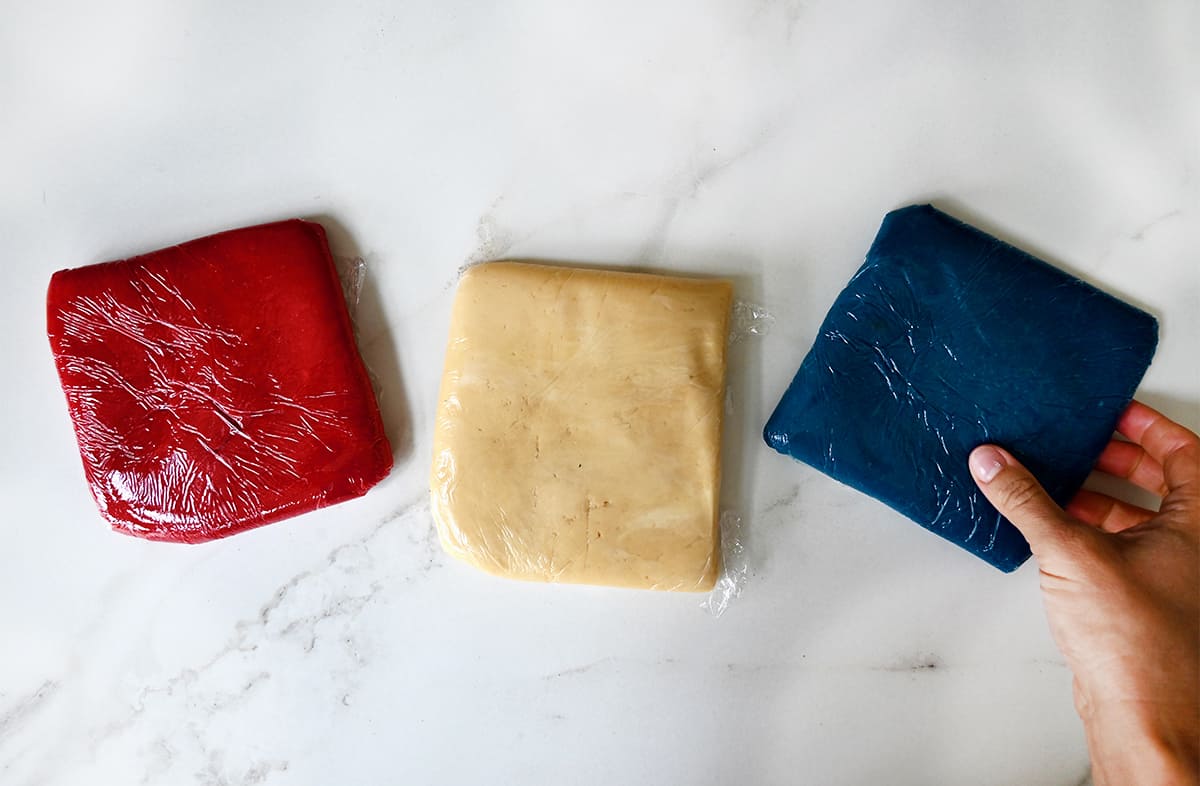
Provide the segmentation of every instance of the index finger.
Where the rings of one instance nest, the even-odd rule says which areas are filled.
[[[1149,456],[1162,464],[1167,488],[1171,491],[1183,486],[1197,483],[1200,470],[1200,438],[1188,429],[1138,401],[1133,401],[1120,418],[1117,425],[1117,431],[1132,441],[1141,445]]]

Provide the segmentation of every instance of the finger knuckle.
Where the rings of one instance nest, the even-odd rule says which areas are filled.
[[[1200,441],[1195,434],[1186,431],[1168,447],[1163,458],[1164,463],[1169,463],[1173,461],[1182,461],[1190,463],[1195,463],[1200,455]]]
[[[1035,479],[1027,475],[1019,475],[1011,479],[1000,492],[1000,504],[1004,509],[1012,511],[1025,510],[1039,502],[1044,493]]]
[[[1197,441],[1194,435],[1190,435],[1189,439],[1181,441],[1170,451],[1169,455],[1174,455],[1184,457],[1189,460],[1195,460],[1200,452],[1200,441]]]

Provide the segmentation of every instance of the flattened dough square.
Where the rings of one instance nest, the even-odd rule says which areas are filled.
[[[153,540],[188,543],[208,541],[361,496],[388,474],[393,458],[368,377],[357,350],[344,299],[323,228],[314,222],[292,220],[227,231],[133,258],[56,272],[47,295],[47,330],[89,485],[100,511],[117,532]]]
[[[442,544],[449,553],[492,574],[518,579],[699,592],[713,587],[719,565],[718,503],[721,428],[731,284],[724,282],[498,261],[469,269],[460,282],[454,307],[436,423],[431,481],[432,505]]]

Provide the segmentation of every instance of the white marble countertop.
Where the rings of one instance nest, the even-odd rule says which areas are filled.
[[[928,199],[1154,312],[1162,319],[1162,345],[1142,389],[1145,400],[1197,427],[1200,221],[1200,12],[1191,0],[1148,3],[832,2],[474,2],[467,0],[230,3],[76,2],[8,3],[0,29],[0,302],[3,325],[0,605],[0,782],[7,784],[628,784],[1080,784],[1089,769],[1065,669],[1045,630],[1033,564],[1005,576],[850,490],[765,448],[758,432],[808,347],[828,304],[859,263],[885,210]],[[736,410],[727,449],[724,506],[744,514],[751,575],[743,594],[719,620],[698,609],[696,596],[501,582],[443,557],[425,503],[431,426],[453,285],[463,263],[507,255],[733,276],[741,299],[766,305],[778,318],[770,335],[744,344],[732,370]],[[200,547],[152,544],[109,533],[89,496],[44,334],[44,291],[52,270],[124,256],[231,227],[291,216],[317,217],[330,229],[336,254],[364,256],[371,275],[359,312],[364,357],[380,381],[384,417],[399,452],[392,476],[363,499]]]

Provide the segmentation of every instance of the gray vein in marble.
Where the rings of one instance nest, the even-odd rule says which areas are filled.
[[[732,167],[758,153],[782,132],[796,105],[794,100],[775,113],[754,132],[747,135],[744,143],[728,154],[721,154],[716,147],[693,156],[669,177],[658,213],[637,256],[641,260],[653,263],[662,260],[673,224],[684,204],[696,198],[702,189]],[[505,198],[505,193],[500,193],[478,219],[476,230],[478,243],[452,278],[443,285],[443,292],[452,288],[466,269],[479,263],[504,258],[519,245],[535,236],[542,230],[563,220],[562,215],[540,222],[519,233],[500,222],[496,215]],[[595,209],[609,203],[643,195],[636,192],[623,191],[605,196],[588,205],[588,209]],[[792,26],[802,10],[798,7],[787,11],[788,24]],[[581,208],[577,204],[566,211],[566,217],[577,215]],[[791,0],[785,0],[785,5],[792,5]]]
[[[1141,225],[1128,234],[1109,241],[1098,256],[1096,262],[1095,270],[1100,270],[1103,266],[1113,255],[1122,239],[1133,243],[1140,243],[1144,241],[1147,235],[1159,229],[1161,225],[1179,218],[1184,215],[1184,209],[1176,208],[1160,215]]]
[[[753,133],[747,135],[746,142],[731,152],[723,155],[715,148],[687,162],[668,183],[667,193],[658,217],[643,244],[640,257],[655,263],[663,258],[672,228],[684,203],[696,199],[702,190],[731,168],[758,153],[771,141],[779,135],[795,105],[789,104],[766,121]],[[698,164],[696,159],[707,159]]]
[[[1139,228],[1129,236],[1130,240],[1135,241],[1141,241],[1145,238],[1146,234],[1155,229],[1164,222],[1182,215],[1182,209],[1176,209],[1165,213],[1152,220]]]
[[[260,762],[246,771],[242,778],[241,783],[250,786],[263,783],[272,774],[278,772],[280,773],[285,772],[289,769],[289,762],[285,760],[271,761]]]
[[[616,657],[606,657],[580,666],[567,669],[551,674],[543,676],[543,679],[549,681],[559,679],[565,677],[571,677],[576,676],[590,672],[598,667],[607,665],[616,661]]]
[[[796,483],[791,487],[789,491],[773,500],[761,509],[760,515],[767,516],[792,506],[799,499],[802,483]]]
[[[751,663],[732,661],[716,663],[682,662],[674,658],[667,658],[652,663],[610,656],[542,676],[542,680],[549,681],[580,676],[611,665],[621,664],[646,668],[669,666],[691,667],[721,670],[729,674],[747,675],[808,670],[832,672],[859,671],[903,675],[935,674],[951,670],[956,671],[985,668],[992,668],[995,664],[965,663],[947,664],[940,655],[930,652],[918,652],[883,663],[821,662],[809,661],[803,653],[794,660]],[[1065,663],[1050,661],[1043,659],[1031,659],[1007,664],[1018,667],[1050,665],[1066,669]]]
[[[568,220],[578,218],[580,213],[595,210],[614,202],[618,202],[643,195],[629,192],[614,193],[589,202],[571,204],[561,213],[547,217],[519,233],[499,220],[497,213],[506,196],[502,192],[479,217],[476,229],[478,243],[455,273],[442,287],[442,291],[447,291],[455,285],[466,270],[480,263],[506,258],[514,248],[534,237],[546,229]]]
[[[253,618],[238,621],[225,645],[199,665],[188,667],[154,685],[144,686],[126,707],[123,716],[90,730],[89,756],[94,761],[100,748],[138,723],[153,702],[166,698],[180,699],[210,720],[214,713],[226,711],[245,703],[259,686],[271,680],[271,673],[260,668],[245,676],[234,690],[215,690],[199,684],[206,674],[235,655],[253,653],[266,641],[298,640],[303,653],[311,652],[320,639],[319,626],[335,619],[351,620],[375,599],[391,574],[368,581],[364,592],[346,592],[344,578],[361,574],[372,565],[368,547],[395,521],[418,516],[429,508],[425,494],[394,509],[358,539],[331,549],[319,567],[298,572],[274,592]],[[60,689],[59,683],[49,680],[0,718],[0,744],[8,731],[25,721]],[[287,762],[268,762],[257,765],[233,780],[215,769],[211,758],[208,769],[196,775],[205,783],[255,784],[287,766]],[[423,576],[442,564],[430,524],[419,533],[406,532],[407,542],[420,548],[415,571]],[[331,571],[343,578],[329,580],[328,585],[339,589],[328,597],[318,594],[322,601],[316,613],[298,613],[308,600],[302,594],[308,585],[320,581]],[[174,766],[175,752],[167,738],[159,738],[156,743],[164,772]],[[362,657],[349,638],[342,642],[351,650],[352,669],[362,665]],[[203,737],[203,726],[192,730],[201,751],[211,756]],[[255,665],[255,661],[235,664],[235,668]],[[154,768],[147,770],[147,779],[153,775]],[[348,694],[343,694],[343,702],[348,703]],[[405,576],[405,584],[414,579]]]
[[[206,786],[255,786],[262,783],[273,773],[286,772],[289,768],[289,762],[285,760],[273,760],[261,761],[248,768],[242,773],[231,780],[229,776],[224,770],[223,758],[219,751],[208,751],[206,765],[204,769],[196,773],[197,782]]]
[[[493,201],[477,222],[476,233],[479,243],[458,271],[458,277],[469,267],[475,264],[503,257],[510,251],[515,242],[513,232],[505,227],[496,219],[495,215],[505,198],[502,192]]]
[[[765,524],[774,524],[795,518],[800,515],[798,511],[838,511],[864,503],[865,498],[856,494],[850,495],[842,493],[830,495],[826,489],[818,493],[809,493],[808,486],[815,481],[822,482],[831,480],[822,474],[809,468],[797,465],[797,469],[799,480],[790,486],[782,493],[766,502],[755,514]]]
[[[932,673],[945,667],[936,655],[926,654],[919,654],[910,658],[904,658],[882,664],[799,662],[762,664],[743,668],[726,669],[744,673],[752,673],[766,671],[794,671],[802,669],[810,669],[831,672],[862,671],[884,674],[913,674]]]
[[[443,284],[441,288],[441,292],[446,292],[455,287],[465,272],[470,268],[486,260],[482,258],[476,260],[477,255],[481,257],[483,252],[478,249],[472,252],[467,261],[458,267],[454,275]]]
[[[46,680],[34,691],[18,700],[13,708],[0,715],[0,743],[48,702],[60,690],[60,685],[57,681]]]
[[[160,737],[153,742],[148,751],[148,759],[139,786],[145,786],[160,782],[162,776],[169,770],[177,752],[166,739]]]
[[[871,667],[871,670],[885,672],[918,674],[924,672],[931,672],[943,668],[944,664],[940,656],[935,653],[918,653],[910,657],[900,659],[890,664]]]

